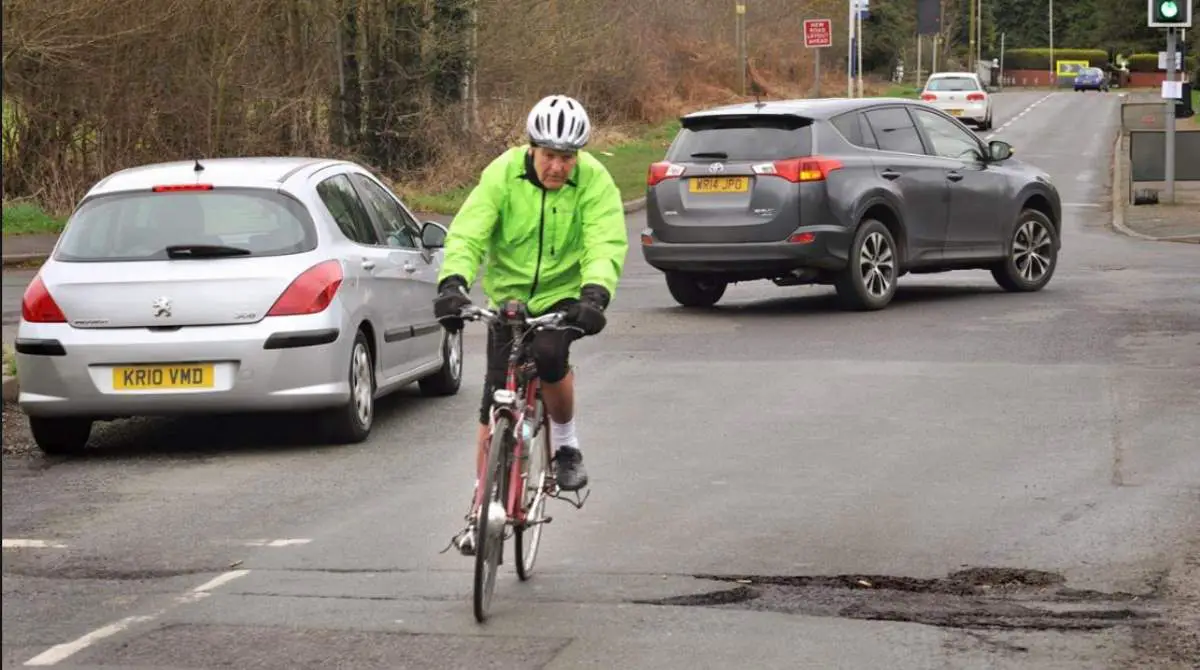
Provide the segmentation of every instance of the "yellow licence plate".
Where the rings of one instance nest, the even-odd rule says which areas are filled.
[[[115,390],[125,391],[185,389],[200,389],[213,388],[215,384],[213,364],[155,365],[117,367],[113,369],[113,385]]]
[[[749,177],[701,177],[689,179],[689,191],[695,193],[734,193],[747,192],[749,188]]]
[[[957,117],[957,116],[961,116],[964,112],[964,110],[958,109],[951,109],[947,111],[951,115]]]

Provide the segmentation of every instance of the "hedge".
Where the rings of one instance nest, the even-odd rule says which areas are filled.
[[[1005,55],[1005,69],[1010,70],[1051,70],[1051,50],[1047,48],[1033,48],[1031,49],[1015,49],[1007,51]],[[1055,49],[1052,54],[1055,61],[1087,61],[1091,67],[1106,68],[1109,64],[1108,54],[1104,50],[1094,49]]]
[[[1164,72],[1158,68],[1158,53],[1140,53],[1129,56],[1128,69],[1132,72],[1142,72],[1147,73]],[[1198,66],[1198,59],[1194,56],[1189,56],[1185,58],[1184,71],[1194,71]]]

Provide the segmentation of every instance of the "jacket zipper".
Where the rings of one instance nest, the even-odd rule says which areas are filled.
[[[529,300],[532,301],[540,279],[540,271],[542,259],[545,228],[545,210],[546,192],[543,188],[541,204],[541,209],[539,223],[539,240],[538,253],[534,277],[529,296]]]

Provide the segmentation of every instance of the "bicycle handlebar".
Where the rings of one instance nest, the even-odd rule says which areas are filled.
[[[560,330],[575,330],[584,334],[583,328],[573,325],[564,325],[566,317],[565,311],[556,311],[537,317],[528,317],[523,321],[527,327],[535,329]],[[475,305],[468,305],[460,311],[459,318],[469,321],[484,321],[489,323],[504,319],[498,312]],[[440,320],[448,317],[442,317]]]

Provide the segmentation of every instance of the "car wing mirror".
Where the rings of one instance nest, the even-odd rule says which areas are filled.
[[[428,221],[423,224],[421,231],[421,240],[422,244],[426,249],[433,250],[443,248],[448,234],[448,229],[441,224],[433,221]]]
[[[1000,140],[993,140],[988,143],[988,160],[991,162],[1001,162],[1010,158],[1015,151],[1012,145]]]

